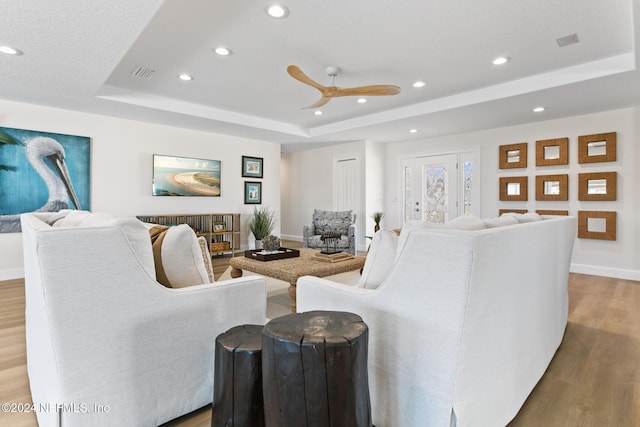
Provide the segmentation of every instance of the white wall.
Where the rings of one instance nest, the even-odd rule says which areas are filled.
[[[147,214],[212,213],[242,213],[243,234],[242,239],[243,245],[247,243],[246,219],[253,209],[253,205],[244,205],[244,180],[241,176],[241,155],[264,157],[263,195],[262,202],[280,214],[280,145],[266,142],[121,119],[66,110],[0,100],[0,126],[86,136],[91,137],[91,210],[111,213],[117,216],[131,216]],[[221,197],[155,197],[151,196],[152,172],[152,157],[153,153],[168,155],[222,160],[221,183]],[[0,234],[0,281],[23,276],[21,233]],[[278,225],[275,232],[281,233]]]
[[[314,209],[333,210],[333,181],[334,177],[333,164],[336,159],[348,157],[354,157],[358,159],[361,171],[360,181],[362,190],[361,195],[365,195],[366,171],[366,156],[365,143],[358,142],[298,152],[283,153],[281,165],[283,169],[281,174],[282,182],[282,237],[286,239],[301,241],[303,226],[310,223]],[[364,248],[365,206],[365,197],[360,197],[360,207],[355,209],[357,225],[357,244],[359,249]]]
[[[481,191],[481,217],[496,217],[500,208],[527,208],[530,212],[539,209],[563,209],[577,217],[577,210],[605,210],[617,212],[617,241],[605,241],[586,239],[576,239],[571,271],[607,276],[640,280],[640,183],[640,175],[637,171],[640,163],[640,107],[601,113],[456,135],[387,145],[385,156],[385,226],[389,228],[400,227],[402,202],[400,185],[401,179],[400,159],[413,155],[436,154],[480,149],[480,157],[482,172],[480,179]],[[579,202],[577,198],[577,173],[618,171],[618,193],[616,202]],[[585,164],[577,164],[577,136],[617,131],[617,162]],[[549,202],[535,201],[535,175],[569,173],[569,202]],[[561,166],[535,167],[535,141],[561,137],[569,137],[569,165]],[[515,170],[499,170],[498,165],[498,147],[501,145],[528,142],[528,168]],[[529,200],[525,202],[499,202],[499,176],[518,176],[527,175]]]
[[[369,236],[373,236],[375,223],[372,218],[373,213],[379,211],[384,212],[384,186],[385,178],[384,161],[385,145],[377,143],[366,142],[366,167],[365,174],[366,178],[365,193],[366,199],[365,203],[366,221],[365,227],[363,233]],[[385,217],[381,222],[381,227],[385,227],[387,221]],[[364,243],[370,243],[370,240]]]

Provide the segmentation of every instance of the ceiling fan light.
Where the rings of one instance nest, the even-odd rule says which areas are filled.
[[[267,14],[272,17],[275,18],[280,19],[285,18],[288,16],[289,12],[288,8],[283,5],[276,4],[269,6],[267,9]]]
[[[418,132],[418,130],[414,128],[415,129],[410,129],[409,132],[410,133],[414,134]]]
[[[193,77],[190,75],[186,73],[183,73],[178,75],[178,78],[183,81],[189,81],[193,80]]]
[[[493,64],[496,65],[503,65],[510,61],[510,58],[506,56],[502,56],[504,57],[498,57],[493,60]]]
[[[534,107],[532,111],[536,113],[542,112],[546,110],[546,108],[542,106],[538,106],[540,107]]]
[[[314,115],[319,116],[323,114],[324,113],[320,110],[316,110],[315,112],[314,110]]]
[[[415,88],[421,88],[425,86],[427,84],[423,81],[417,81],[412,84],[412,86]]]
[[[2,45],[4,46],[0,46],[0,53],[5,53],[3,54],[18,56],[23,54],[23,52],[18,49],[14,48],[10,46],[6,46]]]
[[[362,104],[367,102],[367,99],[365,98],[359,98],[357,101],[357,102]]]
[[[229,49],[225,47],[221,46],[220,47],[216,47],[214,50],[215,53],[221,56],[228,56],[232,55],[233,52]]]

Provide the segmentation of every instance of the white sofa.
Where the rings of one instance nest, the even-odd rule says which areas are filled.
[[[515,416],[549,364],[563,337],[568,315],[568,274],[576,230],[576,219],[572,217],[557,217],[539,221],[472,231],[464,230],[402,228],[397,257],[388,275],[376,289],[348,286],[310,276],[301,277],[297,283],[297,310],[301,312],[313,310],[337,310],[358,313],[369,326],[369,376],[373,421],[376,427],[393,427],[504,426]]]
[[[86,223],[76,227],[51,227],[47,222],[54,214],[29,213],[21,215],[25,269],[27,366],[31,392],[40,426],[156,426],[213,402],[214,348],[217,335],[238,324],[264,324],[266,312],[266,286],[264,278],[253,276],[171,290],[155,281],[149,231],[135,219],[94,219],[94,227]]]

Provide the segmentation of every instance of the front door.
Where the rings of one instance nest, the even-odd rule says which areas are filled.
[[[428,156],[403,161],[404,212],[404,220],[420,220],[438,223],[443,223],[458,216],[458,157],[455,153],[446,155]]]

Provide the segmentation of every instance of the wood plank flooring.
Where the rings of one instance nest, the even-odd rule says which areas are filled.
[[[569,283],[570,299],[569,321],[563,342],[547,371],[509,427],[563,427],[570,426],[601,427],[605,426],[626,427],[640,426],[640,282],[576,274],[571,274]],[[0,402],[30,402],[30,393],[27,379],[24,330],[24,285],[22,280],[0,282]],[[209,406],[166,424],[165,427],[209,427],[211,422],[211,407]],[[37,426],[34,414],[11,414],[0,412],[0,426],[33,427]],[[215,257],[213,262],[216,279],[228,268],[228,258]]]

